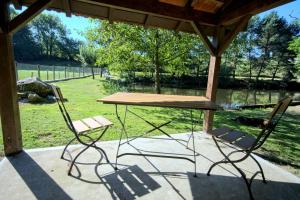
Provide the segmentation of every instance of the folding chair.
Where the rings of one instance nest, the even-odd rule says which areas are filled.
[[[68,160],[64,158],[64,156],[65,152],[70,144],[74,141],[76,140],[81,144],[85,146],[85,148],[80,151],[74,158],[75,159],[71,159],[71,163],[70,167],[68,171],[68,175],[71,175],[71,172],[77,158],[84,152],[89,148],[92,147],[96,149],[96,150],[100,150],[103,153],[105,157],[107,162],[110,163],[106,153],[103,149],[97,146],[96,144],[102,137],[107,130],[113,123],[111,122],[107,119],[101,116],[97,116],[89,118],[81,119],[83,120],[72,121],[70,116],[68,113],[66,108],[64,104],[64,99],[61,92],[60,88],[56,87],[57,86],[52,86],[53,92],[61,113],[65,122],[66,122],[68,128],[74,133],[75,137],[71,140],[68,142],[63,151],[61,157],[61,159]],[[100,131],[100,135],[95,139],[88,135],[90,132]],[[87,142],[86,142],[82,140],[82,138],[85,138],[91,141]]]
[[[260,133],[257,137],[255,137],[246,133],[235,130],[225,127],[214,129],[212,132],[212,137],[217,147],[221,153],[225,158],[222,160],[213,164],[209,169],[207,173],[208,177],[210,174],[212,169],[216,166],[223,163],[230,163],[241,175],[246,184],[249,193],[250,199],[254,199],[252,194],[251,187],[252,182],[255,176],[261,173],[264,184],[266,182],[263,170],[259,163],[251,153],[261,147],[275,128],[281,118],[292,101],[291,96],[279,101],[267,119],[263,121],[263,127]],[[255,172],[248,182],[246,175],[236,164],[248,158],[248,157],[252,158],[259,167],[259,171]],[[229,143],[231,147],[236,149],[228,154],[226,154],[220,147],[219,142],[225,144]],[[231,155],[238,152],[244,153],[242,157],[238,159],[230,159]]]

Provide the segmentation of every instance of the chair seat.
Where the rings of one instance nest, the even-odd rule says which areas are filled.
[[[77,133],[81,133],[93,130],[95,129],[102,128],[112,125],[113,123],[107,119],[101,116],[94,116],[96,117],[87,118],[80,120],[74,121],[72,122],[75,129]]]
[[[223,128],[218,128],[213,130],[212,133],[212,135],[222,140],[238,147],[246,150],[251,148],[256,140],[257,139],[253,136],[243,132],[234,130],[227,127],[221,127]]]

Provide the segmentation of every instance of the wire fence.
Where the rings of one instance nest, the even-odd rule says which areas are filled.
[[[16,76],[17,80],[20,80],[31,77],[37,77],[44,81],[52,81],[66,79],[77,78],[84,77],[92,75],[92,68],[88,67],[83,67],[61,66],[55,66],[39,65],[20,63],[16,63]],[[99,74],[101,73],[100,68],[93,68],[94,70],[94,74]]]

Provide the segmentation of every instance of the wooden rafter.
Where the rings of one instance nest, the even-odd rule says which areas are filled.
[[[216,47],[214,47],[210,40],[209,40],[207,36],[204,32],[200,26],[197,22],[191,22],[191,24],[193,27],[196,33],[199,35],[205,46],[209,51],[211,55],[215,55],[216,53]]]
[[[239,20],[236,24],[235,28],[228,33],[223,39],[222,44],[218,47],[217,52],[218,55],[221,55],[226,49],[230,44],[239,32],[243,31],[242,30],[247,24],[251,17],[251,15],[248,15]]]
[[[52,0],[39,0],[35,2],[30,6],[23,12],[10,21],[8,25],[8,29],[10,33],[18,31],[21,28],[25,25],[36,16],[45,9],[48,5],[52,3]]]
[[[84,2],[96,4],[114,8],[122,10],[125,10],[133,12],[139,12],[139,13],[155,15],[183,21],[196,21],[201,24],[209,25],[213,26],[217,24],[217,20],[213,14],[208,13],[200,11],[192,10],[188,9],[185,7],[180,7],[160,2],[156,0],[149,0],[145,1],[137,0],[121,0],[123,1],[117,0],[81,0]]]
[[[62,0],[63,2],[66,14],[67,17],[71,17],[72,14],[71,3],[70,1],[72,0]]]
[[[290,2],[295,1],[293,0],[250,0],[237,0],[239,1],[234,1],[234,3],[232,3],[224,10],[220,13],[219,18],[219,24],[228,24],[239,18],[243,17],[247,15],[254,15],[267,10],[281,5]]]

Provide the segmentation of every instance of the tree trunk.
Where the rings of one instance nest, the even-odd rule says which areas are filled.
[[[280,65],[280,61],[278,61],[275,69],[272,74],[272,79],[271,79],[273,83],[274,80]]]
[[[156,40],[155,57],[155,85],[156,93],[159,94],[161,93],[161,88],[160,77],[160,73],[159,56],[159,34],[157,30],[155,36]]]
[[[95,67],[91,67],[92,77],[94,79],[95,79],[94,68]]]

